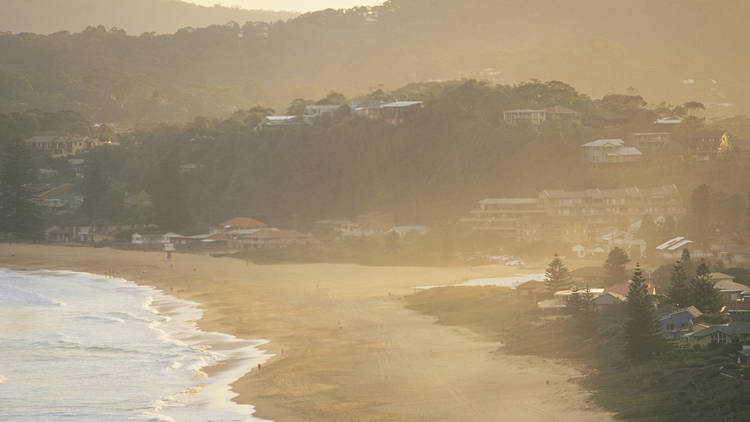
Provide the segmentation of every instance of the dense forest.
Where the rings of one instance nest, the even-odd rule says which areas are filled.
[[[394,213],[399,224],[452,224],[472,207],[473,202],[484,197],[535,196],[543,189],[576,189],[677,184],[687,201],[694,188],[705,183],[713,185],[717,194],[740,199],[744,207],[749,169],[741,156],[696,163],[684,157],[681,146],[694,132],[710,128],[730,131],[732,139],[750,139],[750,121],[746,118],[735,118],[706,123],[703,118],[690,115],[674,134],[674,149],[646,157],[642,165],[607,167],[586,166],[580,144],[599,138],[625,137],[632,132],[653,130],[653,120],[663,113],[681,113],[680,109],[649,108],[640,96],[610,95],[594,100],[562,82],[532,82],[516,85],[497,85],[471,80],[438,83],[411,84],[391,92],[374,91],[363,98],[389,99],[407,97],[425,100],[424,109],[399,126],[348,114],[346,106],[332,119],[310,126],[258,131],[255,126],[273,110],[261,107],[240,111],[224,119],[198,118],[187,124],[151,126],[118,137],[119,146],[98,148],[88,158],[90,168],[109,193],[106,199],[90,202],[90,215],[101,221],[161,221],[164,227],[199,232],[212,223],[233,215],[251,215],[274,225],[308,228],[315,219],[350,217],[373,211]],[[46,113],[36,112],[0,114],[0,128],[6,142],[42,131],[51,131],[111,137],[107,127],[95,127],[75,112]],[[544,107],[558,104],[583,112],[584,126],[551,120],[539,127],[509,125],[502,120],[502,110],[517,107]],[[127,209],[116,206],[128,194],[144,191],[152,195],[156,214],[129,214]],[[55,169],[62,175],[73,175],[67,160],[37,156],[37,167]],[[598,125],[591,119],[608,112],[626,117],[619,124]],[[100,189],[69,176],[82,192]],[[330,94],[325,100],[347,101],[341,94]],[[721,215],[709,216],[710,221],[726,221]],[[297,99],[290,108],[306,101]]]
[[[743,114],[750,108],[748,88],[743,79],[750,65],[747,57],[732,52],[741,50],[748,33],[743,18],[749,14],[750,4],[740,0],[661,2],[642,0],[615,3],[590,0],[551,2],[512,0],[392,0],[379,7],[321,11],[274,23],[242,22],[183,29],[167,36],[148,33],[130,35],[124,30],[96,26],[79,33],[60,32],[48,35],[0,34],[0,111],[19,111],[32,107],[48,110],[73,109],[101,122],[186,121],[197,115],[220,117],[261,103],[281,110],[293,98],[322,96],[332,89],[350,96],[374,88],[392,89],[410,82],[467,78],[483,79],[506,84],[532,79],[568,81],[589,95],[598,96],[613,92],[641,94],[650,104],[665,101],[676,104],[695,99],[704,103],[710,115]]]
[[[102,25],[108,28],[119,28],[133,34],[153,33],[172,33],[184,27],[202,27],[230,22],[264,21],[270,22],[292,18],[298,14],[291,12],[278,12],[262,10],[250,10],[218,6],[207,7],[176,0],[4,0],[0,6],[0,31],[23,32],[49,34],[61,31],[79,32],[90,26]]]

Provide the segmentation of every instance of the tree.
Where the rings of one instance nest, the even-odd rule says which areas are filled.
[[[664,343],[660,333],[660,325],[655,308],[648,294],[648,289],[639,264],[637,264],[628,293],[627,307],[628,319],[625,329],[629,356],[636,358],[645,358],[659,352],[663,349]]]
[[[672,271],[670,284],[668,288],[667,294],[674,303],[678,306],[685,306],[689,304],[691,295],[686,269],[682,261],[678,260],[674,265]]]
[[[187,204],[184,196],[182,181],[178,173],[176,161],[170,155],[160,161],[159,174],[154,187],[153,200],[156,223],[161,229],[173,231],[180,231],[186,229],[189,224],[189,215],[187,211]]]
[[[299,116],[303,115],[308,105],[312,105],[314,101],[298,98],[292,101],[289,106],[287,110],[287,115]]]
[[[610,252],[604,266],[605,275],[608,285],[614,285],[626,281],[626,265],[630,260],[626,252],[622,249],[618,247],[614,247]]]
[[[566,305],[569,312],[579,319],[585,316],[590,316],[590,313],[593,311],[594,307],[593,301],[594,297],[588,285],[584,289],[580,290],[575,287],[575,286],[571,288],[571,293],[567,305]]]
[[[696,188],[693,192],[691,198],[691,211],[693,222],[694,235],[699,242],[704,243],[707,241],[709,229],[710,215],[711,191],[710,187],[704,184]]]
[[[43,231],[41,214],[39,209],[33,201],[33,193],[30,186],[34,181],[35,171],[30,154],[25,145],[20,139],[15,138],[9,142],[0,156],[0,233],[4,233],[11,239],[33,240],[41,238]]]
[[[563,290],[569,287],[571,283],[571,279],[567,268],[557,254],[556,254],[546,270],[545,277],[545,282],[547,286],[548,293],[551,295],[558,291]]]
[[[326,97],[320,100],[315,103],[317,105],[344,105],[347,101],[346,97],[343,94],[335,92],[330,92]]]
[[[708,265],[702,260],[696,270],[696,274],[691,281],[690,286],[691,304],[700,310],[705,313],[714,313],[719,311],[721,303],[718,291],[714,286],[714,283],[711,279],[710,271]]]

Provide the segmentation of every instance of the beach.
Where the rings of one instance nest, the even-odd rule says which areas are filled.
[[[402,297],[415,291],[417,286],[436,286],[460,283],[473,278],[512,276],[521,270],[504,266],[481,267],[366,267],[347,264],[307,264],[255,265],[240,260],[177,253],[168,261],[164,253],[76,247],[2,244],[0,248],[0,267],[15,269],[51,269],[110,274],[160,289],[166,294],[202,304],[203,317],[198,324],[202,330],[230,334],[242,339],[268,339],[263,349],[274,356],[260,368],[250,372],[233,385],[239,403],[254,405],[259,418],[281,421],[610,421],[612,415],[591,406],[575,381],[581,372],[564,364],[539,358],[511,356],[498,352],[500,345],[468,330],[438,325],[435,320],[404,308]],[[539,267],[527,271],[539,274]]]

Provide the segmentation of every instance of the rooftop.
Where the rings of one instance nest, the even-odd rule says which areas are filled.
[[[266,224],[255,219],[246,217],[236,217],[223,222],[220,226],[224,228],[231,229],[246,229],[263,228],[268,226]]]
[[[624,141],[618,138],[616,139],[600,139],[581,145],[584,147],[620,147],[624,146]]]
[[[481,204],[508,205],[534,205],[538,203],[538,198],[487,198],[478,202]]]

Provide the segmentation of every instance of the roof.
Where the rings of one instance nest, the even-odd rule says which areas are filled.
[[[539,195],[554,199],[585,198],[620,198],[624,197],[637,198],[663,197],[672,196],[679,196],[679,190],[675,184],[644,188],[633,187],[610,189],[601,189],[597,188],[580,191],[545,190]]]
[[[671,318],[679,314],[685,313],[689,313],[693,318],[697,318],[703,315],[701,311],[694,306],[689,306],[689,307],[678,309],[678,310],[663,317],[659,320],[666,320]]]
[[[597,304],[597,303],[602,301],[604,297],[609,296],[610,296],[617,300],[621,302],[623,302],[627,301],[627,296],[622,295],[618,293],[612,292],[607,291],[600,296],[594,299],[594,303]]]
[[[391,229],[393,231],[399,232],[403,232],[416,231],[425,232],[430,230],[430,228],[426,226],[396,226]]]
[[[381,105],[381,108],[404,108],[423,104],[423,102],[421,101],[396,101],[398,102],[394,102]]]
[[[275,122],[290,121],[297,119],[297,116],[291,115],[280,115],[278,116],[266,116],[265,119],[269,121]]]
[[[549,107],[544,110],[548,113],[557,114],[578,114],[578,112],[569,108],[563,107],[564,106],[554,105],[556,106]]]
[[[673,238],[661,244],[656,247],[657,250],[662,250],[674,247],[674,246],[682,243],[687,240],[686,239],[686,238],[682,236],[678,236],[678,237]],[[692,241],[687,241],[690,242]],[[674,249],[669,249],[672,250]]]
[[[705,329],[686,334],[685,337],[694,337],[699,338],[708,336],[716,332],[721,332],[728,335],[733,335],[750,334],[750,322],[744,322],[734,321],[727,324],[716,325],[712,325]]]
[[[535,289],[542,288],[546,289],[547,288],[547,284],[545,282],[533,280],[531,280],[520,284],[515,287],[517,289]]]
[[[221,227],[226,228],[246,229],[257,228],[263,228],[268,226],[266,224],[255,219],[247,217],[236,217],[221,223]]]
[[[25,140],[25,142],[30,143],[73,143],[81,141],[85,139],[81,137],[70,136],[48,135],[37,135]]]
[[[741,292],[748,289],[748,286],[738,283],[737,283],[732,280],[728,279],[724,279],[718,281],[714,283],[714,287],[719,290],[723,292]]]
[[[682,122],[680,119],[661,118],[654,121],[654,124],[678,124]]]
[[[617,138],[619,139],[600,139],[581,145],[584,147],[599,147],[620,146],[618,147],[624,146],[624,140]]]
[[[573,290],[562,290],[554,293],[555,296],[568,296],[573,294]],[[590,293],[595,294],[600,294],[598,295],[604,294],[605,290],[606,289],[600,288],[592,288],[588,289]],[[580,293],[584,293],[586,289],[580,289],[575,292]]]
[[[480,204],[517,205],[534,205],[538,203],[538,198],[487,198],[479,201]]]
[[[714,272],[710,273],[712,280],[735,280],[735,277],[731,275],[719,272]]]
[[[51,199],[65,195],[70,193],[73,191],[74,185],[72,184],[63,184],[56,187],[46,191],[37,196],[37,199],[42,200]]]
[[[617,148],[616,153],[617,155],[628,156],[639,156],[643,155],[641,151],[634,147],[622,147],[618,149]]]

